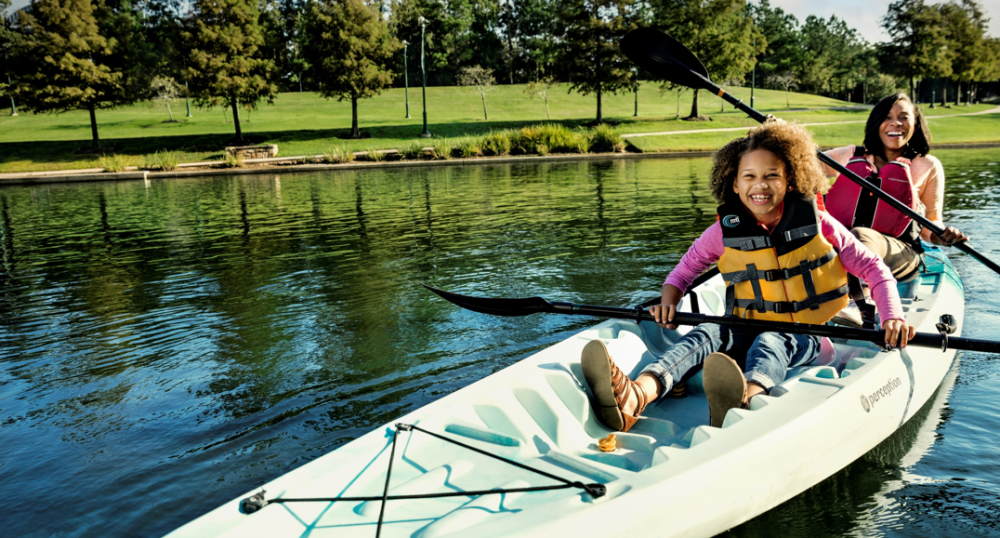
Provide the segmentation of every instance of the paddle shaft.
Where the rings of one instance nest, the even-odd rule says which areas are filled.
[[[847,327],[780,322],[715,316],[677,311],[672,323],[678,325],[699,325],[705,323],[713,323],[729,327],[767,332],[792,333],[832,338],[868,341],[881,345],[885,342],[885,331],[851,328]],[[656,321],[648,311],[631,308],[583,305],[561,302],[547,302],[550,306],[547,312],[574,315],[584,315],[640,321]],[[908,346],[944,348],[946,342],[947,348],[989,352],[1000,352],[1000,342],[960,337],[946,337],[941,334],[927,333],[917,333],[913,339],[908,342]]]
[[[864,178],[853,172],[821,151],[817,149],[818,157],[822,162],[865,189],[874,193],[882,200],[928,229],[934,234],[940,238],[945,230],[938,226],[906,205],[882,190]],[[697,73],[692,73],[704,81],[705,89],[714,93],[760,123],[766,122],[767,116],[749,106],[708,79]],[[995,272],[1000,274],[1000,266],[974,249],[964,242],[950,244],[981,262]]]

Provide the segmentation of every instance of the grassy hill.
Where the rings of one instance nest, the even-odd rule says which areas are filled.
[[[411,119],[405,119],[404,89],[393,89],[359,104],[360,125],[369,138],[361,140],[343,140],[351,122],[350,103],[323,99],[314,92],[278,94],[273,105],[263,104],[259,110],[242,112],[242,131],[256,142],[278,144],[281,156],[322,154],[332,146],[345,146],[353,151],[402,147],[416,141],[423,128],[419,86],[409,90]],[[569,92],[565,83],[550,90],[549,105],[551,120],[547,120],[543,101],[526,96],[523,85],[500,85],[486,95],[490,121],[483,120],[481,97],[474,89],[454,87],[427,88],[429,130],[435,137],[453,141],[492,130],[551,121],[574,127],[591,122],[596,114],[596,98]],[[221,158],[221,149],[235,132],[227,110],[193,108],[193,117],[185,118],[184,100],[172,102],[176,123],[170,123],[163,103],[144,104],[96,112],[102,142],[113,146],[114,153],[139,157],[163,150],[180,152],[182,162]],[[77,111],[61,114],[0,116],[0,172],[97,167],[97,156],[86,153],[91,135],[87,112]],[[750,126],[755,123],[729,106],[722,110],[722,101],[706,92],[700,93],[701,112],[712,117],[710,122],[677,121],[677,93],[661,94],[653,83],[643,85],[639,92],[639,117],[634,117],[634,94],[611,95],[604,98],[604,119],[617,122],[621,134],[710,129]],[[757,109],[799,122],[865,121],[866,110],[828,110],[834,107],[851,107],[851,103],[809,94],[790,93],[787,106],[785,92],[757,89],[754,101]],[[726,132],[635,138],[632,142],[644,151],[713,149],[739,133]],[[686,115],[690,109],[691,91],[680,95],[680,115]],[[964,112],[993,107],[985,105],[935,110],[942,113]],[[977,121],[968,121],[955,134],[978,130]],[[732,92],[749,103],[749,88],[732,88]],[[860,129],[852,125],[843,134],[853,137]],[[992,137],[1000,139],[994,127]]]

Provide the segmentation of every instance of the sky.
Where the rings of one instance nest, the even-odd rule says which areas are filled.
[[[888,37],[879,26],[879,20],[886,12],[891,0],[770,0],[771,5],[794,15],[802,23],[808,15],[815,15],[824,18],[834,15],[846,21],[848,25],[858,30],[865,39],[872,43],[887,41]],[[1000,0],[978,0],[990,20],[988,34],[994,37],[1000,37]],[[28,4],[30,0],[13,0],[12,7],[18,9]],[[931,4],[940,3],[930,0]]]
[[[780,8],[796,17],[801,24],[810,14],[829,19],[832,14],[846,21],[848,25],[858,30],[861,35],[871,43],[887,41],[889,37],[880,27],[879,20],[887,11],[891,0],[770,0],[771,6]],[[989,19],[988,34],[994,37],[1000,37],[1000,0],[978,0]],[[942,3],[931,0],[929,4]]]

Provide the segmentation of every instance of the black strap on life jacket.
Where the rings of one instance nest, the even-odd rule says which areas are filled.
[[[824,265],[836,258],[836,252],[832,251],[815,260],[811,261],[804,260],[800,265],[792,268],[756,271],[757,277],[769,282],[783,280],[787,280],[799,275],[810,274],[811,271]],[[749,271],[733,271],[735,272],[722,273],[723,279],[733,284],[744,282],[750,280]]]
[[[846,285],[822,294],[815,294],[815,289],[811,286],[807,286],[808,298],[803,301],[767,301],[759,294],[759,283],[754,287],[755,299],[735,299],[735,289],[730,285],[726,290],[726,311],[731,314],[737,308],[752,309],[762,313],[771,312],[780,314],[797,312],[808,309],[818,309],[820,304],[837,299],[848,294],[850,288]]]
[[[864,293],[860,279],[856,276],[848,273],[848,287],[850,296],[860,310],[862,321],[862,328],[867,329],[875,329],[875,306]]]
[[[732,314],[735,308],[753,309],[758,312],[793,313],[808,309],[818,309],[821,304],[842,297],[848,293],[847,285],[822,294],[817,294],[812,277],[812,270],[828,263],[836,257],[836,252],[832,250],[817,260],[802,260],[798,266],[773,270],[758,270],[755,264],[748,264],[745,269],[722,274],[728,284],[726,292],[726,314]],[[776,257],[806,245],[820,231],[818,211],[813,198],[793,192],[786,196],[782,218],[771,234],[767,235],[737,196],[732,196],[718,209],[723,228],[723,242],[725,247],[743,251],[760,250],[766,248],[774,248]],[[803,301],[769,301],[764,299],[760,284],[760,280],[769,281],[786,280],[799,275],[803,277],[803,283],[807,293],[807,299]],[[754,295],[753,299],[736,299],[734,285],[741,282],[750,282]]]

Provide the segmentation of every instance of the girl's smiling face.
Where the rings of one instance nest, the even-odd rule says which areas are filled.
[[[889,161],[902,154],[905,147],[915,132],[914,117],[914,107],[909,101],[901,100],[895,103],[879,128],[879,137],[885,149],[886,157]]]
[[[741,158],[733,188],[743,203],[761,224],[770,227],[778,223],[781,217],[781,205],[786,194],[790,189],[786,175],[785,164],[776,154],[764,149],[758,149],[744,154]]]

